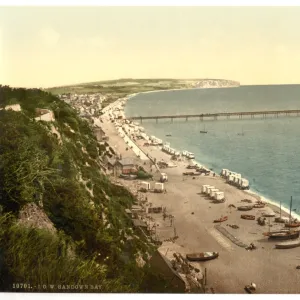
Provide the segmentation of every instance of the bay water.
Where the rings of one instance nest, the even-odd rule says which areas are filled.
[[[180,150],[186,150],[194,153],[196,161],[212,169],[218,174],[223,168],[240,173],[249,180],[252,191],[277,203],[282,202],[282,206],[289,210],[290,199],[293,195],[293,208],[297,214],[300,214],[300,160],[299,152],[300,142],[300,117],[294,116],[267,117],[257,116],[253,119],[249,117],[213,120],[202,121],[198,119],[174,119],[172,123],[170,119],[154,120],[144,120],[142,125],[148,135],[154,135],[166,142],[170,143],[173,148]],[[241,86],[236,88],[194,89],[155,92],[151,93],[143,93],[129,99],[125,108],[125,117],[138,116],[149,116],[230,112],[280,110],[300,109],[300,85],[268,85],[266,86]],[[207,134],[199,133],[205,129]]]

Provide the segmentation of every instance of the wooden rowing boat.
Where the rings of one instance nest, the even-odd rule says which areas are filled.
[[[280,239],[282,240],[295,239],[299,237],[299,231],[295,231],[291,232],[288,231],[288,232],[271,233],[270,232],[269,239]]]
[[[205,261],[214,259],[218,257],[219,255],[219,253],[217,252],[198,252],[200,253],[195,253],[187,254],[186,257],[189,261]]]
[[[252,203],[252,200],[248,199],[244,199],[240,201],[243,202]]]
[[[273,231],[261,233],[265,236],[270,236],[270,234],[285,233],[287,233],[291,230],[287,229],[282,229],[278,231]]]
[[[258,204],[254,204],[253,207],[256,208],[264,208],[265,206],[265,204],[261,204],[257,203]]]
[[[223,216],[225,217],[222,217],[219,219],[214,220],[214,224],[215,223],[223,222],[228,220],[228,216]]]
[[[274,220],[275,222],[280,223],[285,223],[289,222],[289,218],[285,217],[276,217]]]
[[[242,215],[241,216],[242,219],[251,220],[255,220],[255,216],[253,215],[244,215],[246,214]]]
[[[285,227],[290,228],[295,228],[300,226],[300,222],[296,222],[294,223],[285,223]]]
[[[266,212],[261,215],[264,217],[275,217],[275,213],[271,212]]]
[[[300,246],[300,240],[293,240],[295,241],[290,241],[277,244],[275,244],[275,247],[278,249],[288,249],[298,247]]]
[[[202,174],[198,172],[183,172],[183,175],[194,176],[199,176]]]
[[[239,210],[242,211],[248,211],[253,209],[253,206],[240,206],[236,208]]]

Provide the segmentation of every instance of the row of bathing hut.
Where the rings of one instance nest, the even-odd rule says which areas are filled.
[[[243,190],[247,190],[250,188],[248,179],[242,178],[241,174],[234,172],[231,171],[227,169],[222,169],[220,176],[226,179],[226,182]]]
[[[111,120],[114,124],[118,131],[118,133],[121,137],[125,137],[125,132],[128,136],[132,136],[134,138],[141,138],[145,140],[149,144],[155,146],[162,146],[162,151],[174,156],[181,157],[185,157],[188,159],[194,159],[195,155],[191,152],[185,151],[185,150],[181,152],[174,149],[170,147],[170,143],[163,144],[162,140],[154,136],[147,136],[143,127],[139,126],[139,124],[125,119],[124,112],[124,107],[125,101],[123,100],[109,110],[109,116]]]
[[[167,153],[171,155],[176,155],[174,156],[180,157],[182,156],[187,158],[190,159],[194,159],[195,157],[193,153],[187,151],[183,151],[181,152],[174,149],[170,147],[170,143],[165,143],[162,148],[162,151]]]
[[[224,192],[221,191],[215,187],[210,185],[203,185],[202,188],[202,194],[204,194],[212,199],[216,202],[217,202],[221,203],[225,201],[225,196]]]
[[[157,193],[163,193],[165,191],[164,187],[164,183],[159,182],[155,182],[153,187],[151,189],[151,185],[150,182],[141,182],[140,187],[140,191],[144,192],[151,191],[151,190]]]
[[[163,145],[163,141],[160,139],[154,136],[150,136],[150,140],[152,145],[155,146]]]

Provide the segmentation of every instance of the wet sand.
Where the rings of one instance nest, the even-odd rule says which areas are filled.
[[[178,235],[174,243],[166,242],[161,246],[164,251],[167,246],[169,255],[177,249],[182,249],[183,255],[189,252],[216,251],[220,253],[219,259],[198,263],[201,269],[207,268],[207,278],[208,288],[213,287],[216,293],[244,293],[244,286],[253,282],[257,284],[257,293],[300,293],[300,270],[296,270],[296,266],[300,263],[300,248],[278,250],[273,246],[280,241],[271,241],[261,233],[269,231],[269,225],[263,226],[258,225],[256,220],[252,221],[241,219],[241,214],[250,214],[260,217],[264,209],[254,209],[245,213],[234,208],[228,208],[229,203],[237,206],[249,204],[240,201],[244,199],[250,199],[254,202],[258,199],[258,195],[252,195],[228,184],[220,176],[198,176],[194,179],[187,176],[183,177],[182,173],[187,170],[188,161],[176,162],[177,167],[160,170],[167,173],[169,179],[165,186],[167,193],[158,194],[149,192],[146,194],[148,201],[154,206],[166,206],[167,213],[175,216],[172,226],[169,218],[163,219],[162,214],[151,214],[157,226],[156,233],[160,240],[166,240]],[[109,144],[125,157],[133,157],[150,171],[150,161],[140,161],[131,149],[126,150],[126,145],[123,139],[118,135],[113,123],[104,120],[103,129],[109,137]],[[257,246],[257,250],[249,251],[236,245],[216,229],[213,220],[228,215],[228,220],[220,225],[225,228],[242,242],[248,244],[252,242]],[[203,184],[213,185],[221,191],[225,192],[226,203],[214,204],[200,192]],[[140,140],[137,144],[143,152],[159,160],[163,159],[168,162],[171,156],[161,151],[159,147],[143,147],[144,141]],[[273,231],[283,227],[283,225],[274,223],[274,218],[270,218],[270,230]],[[159,171],[153,170],[155,181],[161,176]],[[136,187],[136,183],[123,181],[126,186]],[[238,225],[239,229],[230,228],[227,224]],[[276,212],[280,208],[267,204]],[[288,216],[283,211],[281,216]]]

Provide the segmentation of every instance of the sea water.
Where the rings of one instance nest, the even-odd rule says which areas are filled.
[[[282,202],[283,207],[289,208],[290,199],[293,195],[293,209],[300,214],[300,159],[298,150],[300,146],[300,116],[281,116],[277,118],[273,116],[269,116],[265,119],[261,116],[253,118],[244,116],[242,120],[238,119],[207,120],[203,121],[196,119],[174,119],[173,124],[170,119],[158,120],[144,120],[142,124],[148,135],[154,135],[170,143],[171,147],[181,150],[187,150],[194,153],[197,161],[219,173],[224,168],[240,173],[250,181],[251,190],[278,203]],[[242,86],[237,88],[195,89],[149,93],[140,94],[128,100],[125,109],[126,116],[146,116],[227,112],[255,111],[300,109],[300,85],[270,85],[266,86]],[[204,129],[209,132],[207,134],[199,132]]]

